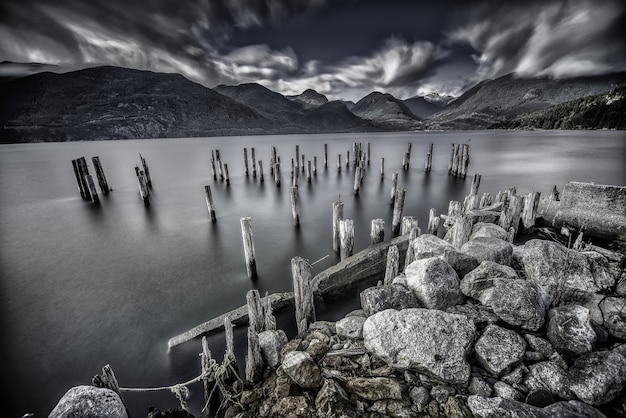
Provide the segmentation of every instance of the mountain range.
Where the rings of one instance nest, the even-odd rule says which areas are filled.
[[[205,136],[405,130],[444,129],[476,129],[522,127],[527,125],[505,123],[530,112],[545,110],[569,101],[612,91],[626,84],[626,73],[563,80],[519,78],[511,75],[481,82],[456,99],[434,94],[401,100],[387,93],[373,92],[357,102],[329,101],[327,97],[310,89],[297,96],[284,96],[255,83],[232,86],[220,85],[211,89],[192,82],[180,75],[159,73],[115,67],[95,67],[61,74],[42,72],[18,78],[0,79],[0,142],[4,143]],[[615,99],[604,104],[603,111],[609,112],[610,108],[620,105],[620,100]]]

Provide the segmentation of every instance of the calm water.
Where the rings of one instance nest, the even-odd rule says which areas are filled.
[[[0,293],[3,394],[8,395],[8,417],[19,417],[28,411],[45,417],[67,389],[76,384],[88,384],[107,362],[112,366],[122,387],[160,386],[184,381],[199,374],[199,341],[192,341],[167,353],[167,339],[245,302],[245,293],[252,288],[270,292],[291,290],[290,259],[297,254],[313,261],[331,253],[330,257],[314,267],[314,274],[335,263],[331,240],[332,203],[341,194],[345,216],[355,220],[355,251],[368,246],[370,220],[382,217],[386,223],[386,237],[390,237],[391,211],[388,201],[392,172],[400,170],[399,185],[407,189],[404,214],[418,216],[420,226],[426,226],[429,208],[445,213],[450,199],[461,200],[469,190],[472,173],[482,173],[481,192],[495,192],[516,185],[519,194],[535,190],[548,194],[554,184],[560,189],[570,180],[622,185],[626,183],[626,132],[452,132],[205,138],[119,141],[92,143],[0,145]],[[70,161],[83,155],[89,160],[98,154],[113,192],[97,207],[80,199]],[[319,172],[310,185],[300,178],[301,229],[293,228],[289,199],[290,165],[297,143],[307,159],[318,156]],[[372,157],[360,196],[353,197],[353,168],[336,172],[337,154],[351,150],[353,141],[371,142]],[[252,216],[259,278],[255,283],[248,280],[243,259],[239,218]],[[451,143],[470,141],[471,161],[467,180],[456,180],[446,175]],[[149,164],[154,186],[151,207],[145,208],[139,198],[134,170],[141,152]],[[133,393],[125,396],[135,416],[145,416],[149,405],[172,407],[177,403],[173,395],[150,396]],[[253,146],[265,166],[266,182],[244,177],[242,149]],[[210,157],[212,148],[219,148],[232,177],[230,187],[211,178]],[[283,163],[283,187],[277,189],[267,171],[271,146],[276,146]],[[210,224],[202,187],[211,184],[219,222]],[[428,175],[422,171],[429,141],[434,143],[433,171]],[[408,143],[412,143],[412,166],[407,173],[399,169]],[[220,335],[210,339],[216,357],[224,351]],[[192,405],[199,414],[200,386],[192,387]],[[323,143],[329,147],[329,169],[323,169]],[[385,157],[385,178],[380,180],[380,157]],[[245,349],[241,331],[236,334],[242,354]],[[293,320],[284,317],[285,327]]]

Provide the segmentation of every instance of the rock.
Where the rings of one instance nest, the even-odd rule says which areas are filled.
[[[523,401],[524,397],[519,391],[515,389],[511,386],[501,381],[497,381],[493,386],[494,396],[497,397],[518,401]]]
[[[392,283],[392,285],[372,287],[361,292],[360,297],[361,305],[366,316],[370,316],[378,312],[388,309],[393,309],[400,310],[408,308],[417,308],[422,307],[412,291],[401,285]]]
[[[438,402],[441,405],[443,405],[449,397],[455,395],[457,391],[453,387],[442,385],[436,385],[431,389],[430,394],[431,398]]]
[[[573,359],[582,354],[588,353],[593,351],[596,341],[596,335],[591,323],[590,311],[588,309],[578,305],[569,305],[555,308],[550,310],[548,314],[547,337],[558,352],[566,358]]]
[[[493,281],[497,278],[504,279],[517,279],[518,275],[513,268],[496,263],[492,261],[483,261],[478,267],[467,274],[460,282],[460,286],[461,292],[467,296],[479,300],[483,306],[491,306],[494,287]]]
[[[473,376],[470,380],[468,386],[468,392],[472,395],[478,395],[486,397],[490,397],[493,391],[491,386],[485,381],[482,378]]]
[[[469,408],[476,418],[549,418],[544,414],[542,409],[516,401],[497,397],[493,398],[488,398],[476,395],[472,395],[468,397],[468,404]]]
[[[533,239],[525,243],[523,260],[525,273],[528,279],[542,285],[564,286],[596,293],[608,290],[615,285],[615,277],[610,273],[606,259],[595,252],[580,252],[568,249],[560,244],[552,241]]]
[[[470,241],[476,238],[483,237],[490,237],[499,239],[506,240],[508,235],[506,230],[498,225],[491,223],[477,223],[472,227],[472,232],[470,236]]]
[[[430,234],[424,234],[413,240],[410,245],[413,245],[415,260],[417,260],[434,257],[438,257],[443,259],[449,263],[457,273],[460,278],[478,266],[479,262],[475,257],[459,252],[454,246],[442,239]]]
[[[554,418],[607,418],[604,414],[595,408],[582,402],[573,400],[569,401],[563,401],[548,406],[543,409],[547,417]]]
[[[60,400],[50,414],[48,418],[69,418],[73,417],[92,418],[108,417],[115,418],[128,418],[125,406],[118,395],[111,390],[92,386],[83,385],[74,387],[68,390]]]
[[[421,386],[416,386],[410,390],[409,395],[412,402],[417,408],[419,413],[420,412],[424,411],[427,405],[430,401],[430,396],[429,392],[425,387]]]
[[[353,316],[344,318],[336,322],[336,331],[337,335],[353,339],[359,339],[363,337],[363,325],[367,318],[357,316]]]
[[[271,368],[275,368],[280,364],[281,352],[288,340],[283,330],[269,330],[258,333],[258,335],[261,352],[264,362]]]
[[[318,393],[315,400],[315,405],[318,417],[356,417],[356,413],[350,405],[349,403],[347,394],[343,388],[333,379],[327,379]]]
[[[509,371],[522,360],[526,349],[526,342],[520,335],[513,331],[494,325],[489,325],[485,330],[474,346],[474,352],[478,363],[494,376],[499,376]]]
[[[366,317],[368,316],[363,309],[356,309],[346,314],[344,317],[349,317],[353,316]]]
[[[569,387],[576,397],[587,404],[594,405],[600,405],[608,403],[616,399],[620,393],[626,386],[626,358],[616,352],[610,351],[601,351],[580,356],[569,370]]]
[[[284,398],[278,399],[272,407],[271,412],[272,417],[312,416],[313,412],[306,396],[290,396]]]
[[[528,366],[528,372],[524,380],[524,383],[530,391],[537,391],[544,390],[563,399],[573,399],[573,396],[568,386],[569,382],[568,373],[554,361],[545,361]]]
[[[464,401],[458,397],[453,396],[453,397],[448,398],[444,405],[444,413],[447,418],[474,418],[471,412]]]
[[[495,315],[491,309],[480,304],[466,303],[462,305],[456,305],[446,309],[447,313],[463,315],[467,317],[473,321],[477,328],[483,328],[488,325],[498,322],[499,318]]]
[[[370,378],[364,377],[356,377],[345,382],[345,387],[348,392],[356,394],[360,398],[372,401],[375,401],[383,399],[393,399],[397,400],[402,399],[403,384],[394,379],[382,377],[374,377]]]
[[[372,405],[369,409],[369,411],[375,413],[380,414],[385,417],[400,418],[414,418],[415,414],[410,406],[410,402],[406,400],[379,400]]]
[[[368,351],[376,355],[393,367],[400,369],[415,369],[428,372],[448,383],[466,384],[470,375],[470,367],[466,359],[475,335],[475,324],[465,316],[450,314],[435,310],[414,308],[400,311],[388,310],[375,314],[367,319],[363,328],[365,346]]]
[[[492,307],[495,314],[504,321],[511,325],[520,326],[521,328],[533,331],[537,331],[544,325],[547,309],[549,305],[548,297],[543,288],[535,283],[520,279],[495,279],[492,300]]]
[[[318,339],[312,339],[309,344],[309,345],[305,351],[309,354],[312,358],[316,362],[320,360],[325,356],[329,349],[328,345],[322,341]]]
[[[520,364],[522,365],[517,366],[514,370],[507,374],[501,377],[502,381],[510,385],[521,384],[523,381],[524,375],[529,372],[527,368],[524,364]]]
[[[408,266],[405,270],[407,285],[414,293],[421,305],[430,309],[442,309],[462,303],[464,297],[459,288],[459,279],[456,273],[449,263],[439,258],[433,257],[415,261]]]
[[[320,388],[322,380],[321,371],[308,353],[300,351],[293,351],[286,354],[283,358],[282,363],[282,367],[284,371],[295,383],[304,388]]]
[[[513,249],[510,243],[502,239],[491,237],[478,237],[462,245],[460,251],[463,253],[476,258],[479,262],[490,261],[503,265],[509,266],[511,265]]]
[[[532,350],[541,353],[545,358],[549,358],[555,351],[554,348],[549,341],[531,334],[524,334],[524,337],[528,343],[528,344]]]
[[[626,339],[626,298],[618,297],[604,297],[599,304],[599,306],[604,320],[601,324],[611,335],[622,340]]]

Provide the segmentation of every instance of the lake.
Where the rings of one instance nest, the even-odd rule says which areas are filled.
[[[516,186],[519,195],[536,190],[547,196],[555,185],[561,190],[568,180],[624,185],[626,180],[626,131],[535,131],[531,132],[475,131],[233,137],[0,145],[0,307],[3,393],[8,401],[7,417],[19,417],[30,411],[40,418],[47,415],[67,389],[77,384],[88,384],[106,363],[111,365],[122,387],[164,386],[185,381],[199,374],[199,339],[167,351],[167,339],[244,303],[246,291],[255,287],[262,293],[292,290],[289,260],[298,255],[313,261],[330,256],[314,266],[314,274],[339,261],[332,251],[332,202],[342,197],[345,217],[355,220],[355,252],[368,246],[371,219],[384,218],[386,239],[392,236],[389,197],[392,172],[399,171],[399,186],[406,188],[404,215],[416,216],[422,229],[427,226],[429,208],[446,213],[449,200],[462,200],[469,191],[473,173],[482,174],[480,194]],[[113,193],[102,197],[99,207],[80,199],[70,160],[85,156],[95,179],[90,157],[99,156]],[[301,228],[293,227],[289,190],[291,162],[297,143],[307,160],[317,155],[318,172],[309,185],[302,176],[299,181]],[[354,167],[346,171],[345,157],[354,142],[371,143],[371,160],[359,196],[353,196]],[[251,216],[259,278],[253,282],[246,275],[239,218]],[[125,397],[134,416],[145,416],[150,405],[169,409],[178,403],[172,394],[129,394]],[[470,143],[470,163],[465,181],[447,175],[451,143]],[[134,168],[141,153],[149,165],[153,184],[151,204],[147,209],[140,200]],[[264,160],[265,182],[244,175],[243,147],[255,147],[257,159]],[[211,149],[218,149],[230,172],[230,186],[211,177]],[[268,171],[271,146],[276,146],[282,161],[282,186],[277,189]],[[203,185],[211,185],[218,221],[212,225],[206,208]],[[355,307],[349,304],[318,310],[318,317],[332,319]],[[190,404],[195,415],[201,410],[201,385],[194,385]],[[429,142],[434,143],[433,172],[423,173]],[[209,339],[215,357],[221,358],[224,348],[221,335]],[[410,170],[400,169],[408,143],[413,144]],[[242,329],[235,332],[238,354],[246,352]],[[323,144],[328,144],[329,168],[323,169]],[[293,328],[293,319],[282,317],[279,324]],[[380,157],[385,157],[385,178],[380,177]],[[337,172],[337,154],[342,154],[343,167]]]

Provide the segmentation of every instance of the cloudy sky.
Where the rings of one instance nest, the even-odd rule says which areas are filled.
[[[0,61],[45,63],[73,69],[103,64],[165,72],[176,72],[207,86],[256,82],[284,94],[298,94],[310,87],[332,99],[358,99],[373,91],[389,92],[400,98],[433,93],[457,95],[480,80],[515,72],[523,76],[546,76],[559,78],[626,70],[626,39],[620,29],[626,27],[626,2],[622,0],[548,0],[502,1],[444,0],[430,1],[408,0],[1,0],[0,5]]]

